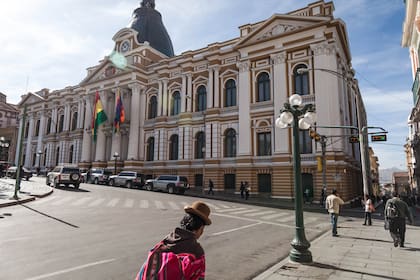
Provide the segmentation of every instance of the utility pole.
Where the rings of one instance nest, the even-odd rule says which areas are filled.
[[[323,135],[321,135],[320,144],[321,142],[322,154],[322,181],[323,187],[326,191],[327,184],[326,183],[326,149],[327,137]]]
[[[22,158],[23,140],[25,128],[26,117],[27,109],[27,104],[26,106],[25,104],[24,109],[20,131],[20,137],[17,163],[16,178],[15,188],[14,193],[13,199],[17,200],[19,199],[18,194],[19,189],[20,191],[21,176],[21,172]]]

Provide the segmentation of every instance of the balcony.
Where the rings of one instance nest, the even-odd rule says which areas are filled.
[[[413,97],[413,101],[414,105],[417,104],[418,99],[419,95],[420,77],[420,68],[417,68],[417,69],[414,82],[412,88]]]

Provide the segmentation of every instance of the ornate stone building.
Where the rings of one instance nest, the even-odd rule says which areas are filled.
[[[18,108],[14,105],[7,103],[6,95],[0,92],[0,164],[7,165],[13,164],[15,158],[17,138],[18,126],[18,118],[19,112]]]
[[[346,27],[342,20],[333,17],[333,2],[319,1],[287,14],[275,14],[263,21],[240,26],[238,37],[174,55],[172,44],[153,1],[144,0],[140,8],[134,10],[134,20],[130,27],[121,29],[113,37],[115,45],[113,54],[104,58],[98,65],[89,68],[86,78],[78,85],[51,92],[46,90],[26,95],[19,104],[21,111],[27,105],[28,115],[25,139],[25,167],[37,166],[37,155],[41,169],[52,167],[61,162],[75,163],[82,167],[114,167],[116,152],[118,169],[137,170],[151,177],[161,174],[181,174],[188,177],[191,185],[200,186],[211,178],[217,190],[234,191],[238,189],[241,181],[249,181],[253,192],[266,193],[272,196],[289,198],[293,196],[292,141],[290,129],[278,129],[274,124],[283,105],[294,92],[302,95],[303,103],[315,103],[318,120],[317,132],[327,136],[326,157],[326,183],[329,188],[336,187],[347,200],[362,193],[360,154],[359,143],[349,143],[348,136],[351,131],[342,127],[362,127],[366,125],[366,114],[352,66]],[[321,145],[310,138],[307,130],[300,133],[303,185],[313,189],[315,200],[319,198],[322,185],[322,173],[317,171],[317,156],[321,156]],[[99,93],[108,121],[99,128],[96,142],[92,141],[92,119],[95,93]],[[120,132],[115,133],[113,127],[117,91],[121,92],[125,113]],[[310,72],[299,72],[300,68],[307,68]]]

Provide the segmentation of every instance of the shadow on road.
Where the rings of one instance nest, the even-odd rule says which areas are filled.
[[[46,217],[50,218],[57,221],[72,227],[75,228],[80,228],[76,225],[74,225],[70,223],[55,217],[49,215],[45,213],[39,211],[26,205],[22,204],[19,204],[23,207],[27,209],[42,215]]]

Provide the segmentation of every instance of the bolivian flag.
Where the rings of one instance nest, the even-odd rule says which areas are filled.
[[[99,94],[98,90],[96,93],[95,100],[94,113],[92,121],[92,129],[93,141],[96,142],[97,136],[97,130],[99,126],[107,120],[107,117],[102,105]]]

